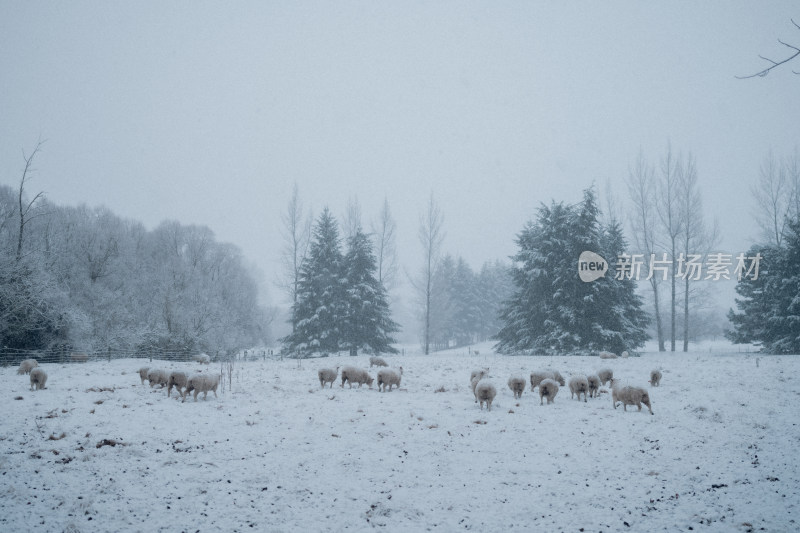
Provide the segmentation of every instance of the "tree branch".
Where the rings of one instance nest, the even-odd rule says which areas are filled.
[[[772,64],[770,66],[753,74],[745,76],[736,76],[737,79],[747,79],[757,77],[764,77],[773,69],[794,59],[800,55],[800,48],[789,44],[778,39],[779,43],[796,51],[795,53],[780,61],[775,61],[766,57],[759,55],[760,58]],[[799,29],[800,27],[793,19],[790,19],[793,25]],[[791,71],[795,74],[800,75],[800,72],[793,70]]]

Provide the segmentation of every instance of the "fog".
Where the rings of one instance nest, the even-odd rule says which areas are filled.
[[[695,156],[706,215],[721,224],[720,250],[735,254],[746,250],[758,235],[751,192],[765,154],[789,155],[800,145],[799,62],[778,67],[765,78],[736,79],[767,67],[758,54],[777,60],[790,54],[776,39],[800,44],[797,4],[788,0],[769,4],[717,2],[640,3],[414,2],[281,2],[55,3],[3,2],[0,14],[0,184],[18,186],[24,155],[44,140],[29,187],[57,204],[103,206],[152,228],[165,219],[210,226],[219,240],[235,243],[260,270],[271,302],[282,305],[284,297],[275,287],[281,248],[281,218],[296,182],[303,203],[316,214],[326,205],[341,219],[350,200],[357,198],[367,227],[387,198],[396,222],[400,268],[413,274],[422,258],[417,236],[420,215],[432,193],[444,214],[444,251],[464,257],[473,267],[514,254],[514,238],[542,201],[579,201],[582,189],[595,185],[604,207],[610,190],[623,220],[628,199],[623,179],[640,151],[655,165],[668,148]]]

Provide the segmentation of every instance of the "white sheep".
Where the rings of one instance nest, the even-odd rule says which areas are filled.
[[[470,377],[470,381],[472,381],[476,376],[480,376],[480,378],[484,377],[489,375],[489,369],[488,367],[486,368],[473,370],[471,373]]]
[[[600,378],[595,374],[587,375],[587,379],[589,387],[589,397],[597,397],[601,383]]]
[[[387,363],[383,358],[375,356],[369,357],[370,367],[371,369],[373,366],[388,367]]]
[[[526,385],[526,381],[524,378],[517,376],[511,376],[508,381],[508,385],[513,393],[515,398],[521,398],[522,394],[524,391]]]
[[[629,357],[629,353],[628,351],[624,351],[621,353],[621,357],[623,358],[627,358]]]
[[[492,403],[497,393],[496,388],[489,382],[485,380],[481,380],[477,385],[475,391],[476,396],[480,403],[481,411],[485,402],[489,411],[491,411]]]
[[[475,390],[478,383],[482,378],[488,376],[489,372],[489,368],[483,368],[485,369],[472,370],[470,377],[470,383],[471,389],[475,398],[475,403],[478,403],[478,399]]]
[[[531,372],[530,378],[531,386],[531,391],[538,386],[545,379],[552,379],[558,382],[560,386],[565,386],[565,380],[559,371],[545,370],[543,371],[535,371]]]
[[[151,389],[154,385],[159,384],[163,388],[167,383],[168,375],[166,371],[161,369],[149,369],[147,374],[147,378],[149,382]]]
[[[342,380],[341,385],[342,389],[346,381],[348,384],[351,389],[353,383],[358,383],[359,389],[365,382],[371,390],[374,379],[373,379],[366,370],[365,370],[349,366],[342,368],[341,377]]]
[[[330,383],[330,388],[332,388],[333,383],[336,379],[338,374],[339,366],[337,365],[335,369],[325,368],[318,370],[318,378],[323,389],[326,383]]]
[[[541,384],[540,383],[546,379],[554,379],[555,377],[552,372],[544,371],[533,371],[530,375],[531,392],[532,391]]]
[[[589,390],[589,384],[588,380],[585,376],[581,375],[575,375],[570,378],[569,382],[569,386],[571,393],[571,398],[575,397],[576,394],[579,401],[582,392],[584,396],[584,402],[587,402],[587,394]]]
[[[617,409],[617,402],[622,402],[624,412],[627,405],[636,405],[640,412],[642,408],[642,404],[646,405],[651,415],[654,414],[652,410],[649,395],[647,391],[641,387],[627,386],[617,379],[611,380],[612,398],[614,409]]]
[[[554,399],[558,392],[559,388],[559,384],[554,380],[549,378],[540,382],[539,385],[540,405],[543,405],[543,399],[547,397],[547,404],[553,403]]]
[[[653,386],[656,387],[660,385],[660,381],[662,377],[662,373],[658,370],[657,369],[652,371],[651,370],[649,383]]]
[[[17,371],[18,375],[26,374],[30,373],[32,369],[38,366],[38,362],[34,359],[26,359],[21,362]]]
[[[46,372],[41,368],[33,368],[30,372],[30,382],[31,386],[30,390],[37,390],[44,389],[48,377]]]
[[[141,382],[142,386],[144,382],[144,381],[148,379],[148,373],[150,369],[149,367],[141,367],[138,372],[140,376]]]
[[[616,359],[617,355],[613,353],[605,351],[601,351],[598,356],[602,359]]]
[[[605,368],[598,371],[597,374],[600,380],[602,385],[604,385],[609,382],[613,379],[613,370]]]
[[[207,391],[213,391],[216,399],[217,395],[217,389],[220,378],[220,374],[215,374],[211,375],[207,374],[195,374],[187,380],[186,388],[183,399],[184,403],[190,392],[194,391],[194,400],[197,401],[197,397],[200,392],[204,393],[204,401],[207,397]]]
[[[167,383],[168,393],[168,397],[170,397],[173,386],[176,387],[177,392],[183,397],[184,395],[183,388],[187,386],[188,377],[186,373],[181,371],[172,371],[168,376]]]
[[[403,372],[403,368],[399,366],[399,373],[390,369],[383,369],[378,372],[377,377],[377,386],[379,391],[384,392],[386,391],[386,386],[389,385],[389,391],[391,391],[394,384],[399,388]]]

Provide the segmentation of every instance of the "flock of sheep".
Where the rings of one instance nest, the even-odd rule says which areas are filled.
[[[170,396],[173,386],[184,401],[192,391],[196,402],[199,393],[203,393],[205,400],[209,391],[213,392],[216,398],[220,378],[220,374],[205,374],[197,373],[191,376],[182,371],[174,371],[168,372],[164,370],[146,367],[141,367],[138,372],[143,385],[146,379],[151,388],[157,384],[167,388],[167,395]],[[47,381],[47,374],[42,368],[38,367],[38,362],[34,359],[26,359],[21,362],[17,371],[17,375],[30,374],[30,390],[37,390],[44,389]],[[210,364],[210,359],[205,353],[194,357],[194,361],[204,364]]]
[[[142,385],[147,379],[151,388],[157,385],[161,385],[161,388],[167,387],[167,395],[170,397],[173,386],[184,402],[189,394],[193,392],[194,400],[197,401],[198,393],[202,393],[205,400],[209,391],[213,392],[216,398],[220,378],[220,374],[205,374],[197,373],[190,376],[185,371],[174,371],[168,372],[162,369],[143,367],[138,370]]]
[[[612,369],[604,368],[595,374],[587,375],[577,374],[570,377],[569,386],[571,397],[580,400],[582,393],[584,403],[590,397],[597,397],[600,391],[600,386],[610,382],[613,406],[616,410],[618,404],[622,404],[626,412],[628,405],[635,405],[640,412],[644,404],[653,415],[649,394],[643,387],[628,385],[614,378]],[[534,391],[538,387],[541,406],[545,401],[549,404],[553,403],[560,387],[566,386],[566,381],[559,371],[531,371],[530,378],[530,390]],[[473,370],[470,376],[470,384],[475,400],[482,410],[485,404],[490,411],[492,403],[497,394],[497,388],[488,380],[489,368]],[[351,389],[355,382],[360,388],[365,382],[371,389],[374,380],[366,370],[346,365],[341,371],[341,387],[348,383]],[[401,366],[397,371],[386,368],[378,371],[377,378],[378,391],[384,392],[395,386],[399,388],[403,370]],[[339,374],[339,365],[334,368],[324,368],[317,370],[321,389],[328,383],[331,389]],[[527,383],[526,378],[519,376],[511,376],[508,381],[508,386],[516,399],[521,398]],[[652,386],[659,386],[662,375],[659,370],[652,370],[649,382]],[[370,357],[370,366],[387,367],[386,361],[379,357]],[[604,359],[613,358],[606,351]]]
[[[587,375],[577,374],[570,377],[569,386],[571,397],[580,400],[583,393],[583,401],[587,403],[587,397],[597,397],[601,386],[610,383],[613,407],[622,404],[625,411],[628,405],[636,405],[639,412],[644,404],[653,415],[649,394],[645,388],[623,384],[620,379],[615,379],[611,369],[605,368],[594,374]],[[192,391],[195,400],[201,392],[205,400],[210,390],[217,397],[220,375],[196,373],[190,376],[184,371],[167,371],[155,368],[143,367],[138,371],[142,385],[147,380],[151,388],[156,385],[167,388],[168,398],[174,386],[184,402]],[[560,387],[567,385],[564,377],[557,371],[546,370],[530,372],[530,389],[532,393],[537,387],[541,405],[553,403]],[[470,376],[470,384],[475,400],[482,410],[485,403],[489,411],[497,394],[497,388],[488,380],[489,368],[473,370]],[[20,363],[17,374],[30,374],[31,390],[44,390],[48,374],[39,367],[36,359],[26,359]],[[367,370],[346,365],[341,371],[341,387],[367,384],[371,389],[374,379]],[[382,392],[391,391],[393,387],[399,388],[404,368],[397,369],[381,368],[377,374],[377,389]],[[339,365],[334,368],[324,368],[317,371],[321,388],[330,383],[331,389],[339,374]],[[510,377],[507,383],[515,399],[521,398],[527,383],[526,378],[514,375]],[[659,370],[653,370],[650,374],[650,386],[659,386],[662,375]],[[370,366],[388,367],[386,361],[379,357],[370,357]],[[207,364],[211,361],[206,354],[194,357],[196,362]]]
[[[580,400],[583,393],[583,401],[587,403],[587,397],[597,397],[601,386],[610,383],[614,409],[620,402],[626,412],[627,405],[636,405],[640,412],[644,404],[653,415],[649,394],[645,388],[623,384],[621,380],[613,378],[613,370],[606,368],[590,375],[578,374],[571,376],[568,383],[572,398]],[[543,405],[546,398],[548,404],[553,403],[560,387],[566,386],[566,382],[560,372],[547,370],[530,372],[530,390],[539,389],[540,405]],[[496,388],[486,378],[489,373],[489,368],[473,370],[470,377],[470,383],[475,399],[475,403],[479,403],[482,411],[485,402],[489,411],[497,392]],[[508,381],[508,386],[516,399],[521,397],[526,385],[526,379],[520,376],[511,376]],[[649,382],[652,386],[659,386],[662,374],[659,370],[652,370]]]

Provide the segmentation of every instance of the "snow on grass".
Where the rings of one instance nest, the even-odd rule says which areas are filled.
[[[796,529],[800,496],[799,357],[697,352],[686,354],[645,353],[642,357],[612,360],[584,357],[500,357],[481,346],[480,355],[467,355],[464,350],[426,357],[418,354],[385,358],[391,366],[405,368],[400,389],[384,393],[365,387],[320,389],[317,369],[338,364],[369,368],[368,356],[237,363],[229,383],[205,400],[166,398],[166,389],[141,385],[137,370],[142,365],[216,373],[221,367],[127,359],[67,365],[43,364],[49,376],[46,390],[30,392],[28,376],[17,376],[15,367],[0,369],[4,410],[0,425],[0,531],[49,530],[86,531],[168,530],[172,531],[319,530],[502,530],[514,527],[577,531],[689,531],[786,531]],[[613,408],[608,388],[587,403],[571,399],[563,386],[553,405],[539,406],[538,394],[527,390],[518,401],[505,384],[509,376],[546,368],[585,374],[609,365],[619,377],[650,390],[654,414]],[[469,385],[470,370],[486,366],[498,391],[491,413],[476,406]],[[646,384],[653,367],[663,371],[662,386],[653,389]]]

